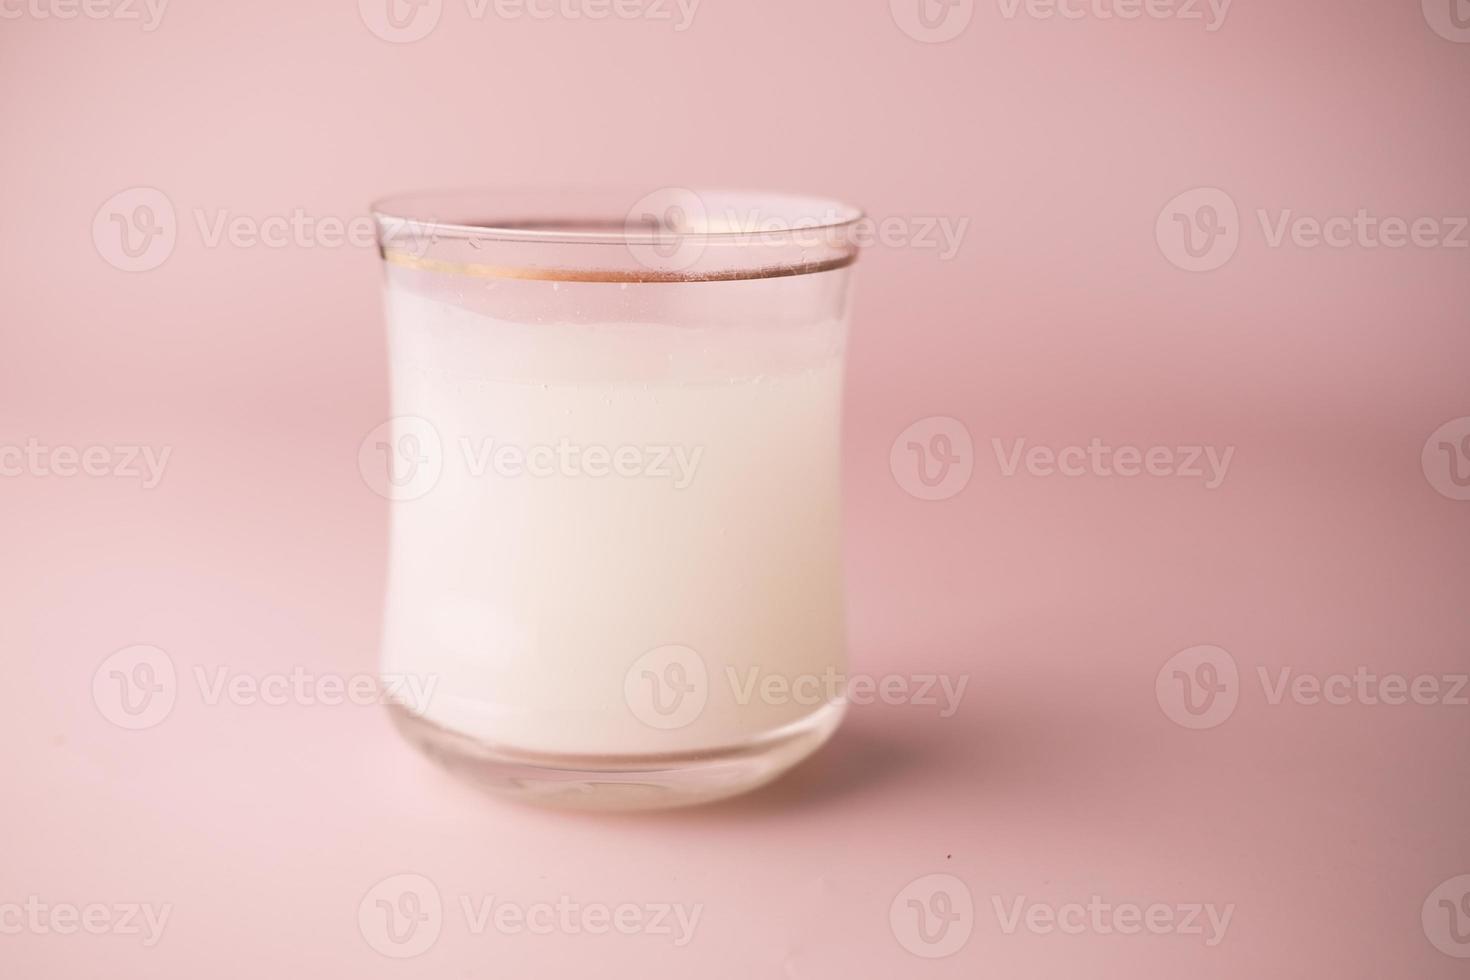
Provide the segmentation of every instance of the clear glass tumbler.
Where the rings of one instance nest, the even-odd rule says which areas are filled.
[[[406,737],[439,760],[506,793],[540,802],[602,810],[674,806],[726,797],[769,781],[818,748],[842,718],[844,646],[839,467],[843,367],[858,210],[834,202],[790,196],[663,189],[652,194],[467,192],[400,196],[375,205],[384,264],[393,416],[364,446],[362,462],[392,501],[389,569],[381,664],[394,718]]]

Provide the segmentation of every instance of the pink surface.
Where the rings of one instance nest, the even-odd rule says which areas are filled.
[[[703,1],[690,22],[499,15],[447,0],[422,7],[435,29],[399,44],[374,3],[167,4],[152,31],[106,2],[71,20],[58,0],[2,8],[0,109],[7,133],[0,268],[7,298],[0,369],[0,447],[108,447],[107,476],[66,475],[0,455],[0,637],[10,681],[0,689],[0,972],[8,977],[505,976],[601,971],[613,976],[1459,977],[1470,954],[1470,708],[1456,685],[1470,667],[1470,423],[1468,42],[1465,3],[1235,2],[1223,16],[1103,18],[1127,7],[958,4],[931,30],[906,3]],[[386,376],[374,250],[292,232],[282,248],[211,237],[221,215],[257,229],[273,216],[353,221],[375,195],[412,186],[560,183],[794,188],[856,200],[915,235],[929,219],[968,223],[959,250],[880,244],[863,259],[851,360],[847,465],[851,649],[855,671],[872,676],[969,678],[958,712],[912,703],[858,706],[830,748],[779,785],[726,806],[643,819],[574,817],[503,805],[449,779],[400,743],[377,707],[205,701],[194,672],[346,678],[373,670],[388,509],[356,472],[358,442],[386,415]],[[1075,452],[1084,475],[1051,474],[1043,459],[1005,475],[1016,442],[1059,449],[1108,445],[1234,448],[1217,488],[1194,476],[1111,476]],[[700,908],[692,935],[513,931],[464,914],[496,903]],[[125,731],[92,681],[106,658],[137,643],[165,651],[180,680],[171,712],[149,728]],[[129,273],[110,216],[159,199],[125,192],[155,187],[173,210],[173,249],[155,269]],[[403,874],[426,877],[443,908],[423,912],[417,959],[397,959],[376,899],[402,910]],[[947,416],[957,476],[924,490],[901,432]],[[1181,918],[1193,904],[1231,912],[1222,938],[1178,928],[1124,935],[1130,905]],[[156,487],[115,472],[130,445],[171,453]],[[1357,215],[1376,221],[1333,225],[1334,247],[1280,220]],[[1283,670],[1326,681],[1337,705],[1277,687]],[[1210,680],[1225,686],[1191,714],[1177,675]],[[122,906],[169,907],[156,943]],[[1422,681],[1419,703],[1356,673]]]

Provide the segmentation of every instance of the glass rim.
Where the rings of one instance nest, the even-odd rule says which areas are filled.
[[[389,265],[416,271],[482,278],[596,282],[679,282],[779,278],[836,270],[854,263],[862,247],[861,229],[868,220],[860,208],[829,198],[775,192],[695,190],[665,186],[652,192],[593,188],[462,189],[401,194],[380,199],[371,206],[383,260]]]
[[[405,192],[379,197],[369,207],[382,235],[408,227],[443,238],[529,244],[594,245],[662,245],[674,237],[718,244],[777,243],[780,239],[816,235],[838,238],[867,218],[862,208],[833,198],[782,192],[690,188],[669,186],[651,192],[602,187],[563,189],[541,188],[509,189],[481,187]],[[667,221],[671,213],[681,214],[687,223],[680,226]],[[618,202],[627,202],[619,214]],[[742,208],[744,215],[730,213]]]

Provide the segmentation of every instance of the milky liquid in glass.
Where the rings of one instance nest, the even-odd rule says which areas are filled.
[[[627,283],[456,281],[390,268],[386,293],[394,417],[429,422],[438,438],[443,470],[429,493],[392,504],[389,578],[382,663],[384,674],[433,678],[433,697],[419,711],[424,722],[500,750],[583,758],[714,752],[751,744],[825,710],[809,698],[765,697],[751,680],[830,677],[844,668],[840,556],[839,433],[845,317],[846,270],[758,282]],[[654,727],[626,696],[629,673],[648,652],[671,644],[696,651],[707,671],[707,696],[697,716],[674,727]],[[590,446],[607,451],[582,460]]]

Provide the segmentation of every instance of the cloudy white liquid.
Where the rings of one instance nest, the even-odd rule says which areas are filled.
[[[651,322],[532,322],[493,315],[500,306],[433,299],[389,285],[388,310],[394,415],[405,434],[431,424],[440,462],[432,489],[392,505],[391,555],[382,671],[430,677],[434,694],[421,714],[431,722],[503,749],[581,755],[661,754],[738,746],[808,716],[821,705],[751,689],[751,678],[829,676],[844,668],[840,562],[839,449],[843,324],[830,321],[766,329],[728,325],[682,326],[668,315]],[[629,701],[629,679],[652,651],[671,646],[694,650],[704,671],[702,709],[661,728]],[[722,295],[670,293],[677,303]],[[605,290],[616,286],[563,284],[568,289]],[[686,291],[709,285],[638,286]],[[505,289],[552,289],[535,283]]]

